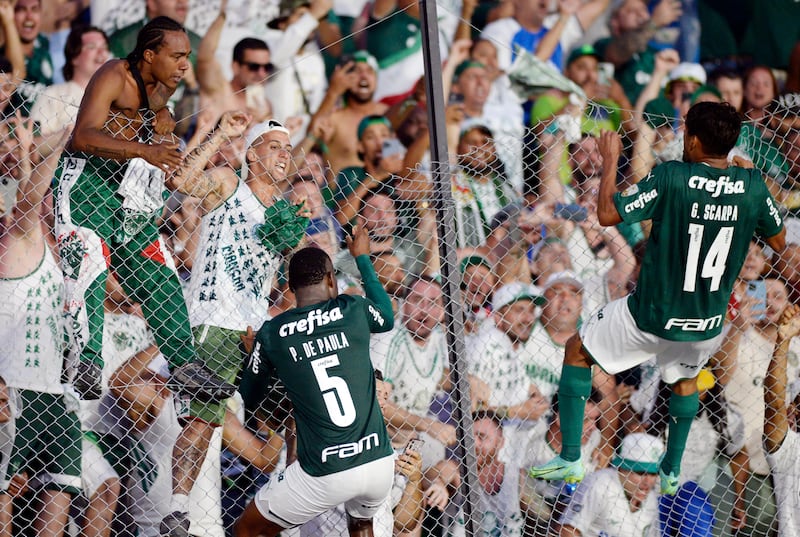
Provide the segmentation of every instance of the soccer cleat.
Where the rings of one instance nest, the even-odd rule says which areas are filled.
[[[673,496],[677,493],[679,486],[678,476],[674,475],[673,473],[665,474],[662,469],[659,468],[660,487],[660,491],[662,495]]]
[[[159,532],[162,537],[189,537],[189,532],[190,522],[188,518],[188,513],[182,512],[174,511],[163,518],[160,524]]]
[[[73,386],[82,400],[95,400],[100,398],[102,394],[102,387],[101,383],[102,371],[102,367],[91,361],[86,360],[82,360],[77,363],[75,377],[73,381]]]
[[[562,480],[569,484],[577,484],[585,477],[585,471],[581,461],[567,461],[558,456],[543,465],[532,467],[528,470],[528,475],[533,478],[553,481]]]
[[[172,391],[182,394],[201,401],[212,402],[219,402],[232,396],[236,390],[235,386],[223,380],[200,361],[196,360],[178,367],[173,371],[167,384]]]

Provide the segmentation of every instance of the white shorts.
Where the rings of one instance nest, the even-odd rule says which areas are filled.
[[[96,492],[102,483],[109,479],[118,477],[116,472],[105,458],[97,445],[85,436],[82,440],[82,472],[81,476],[82,482],[82,489],[87,498],[91,498]]]
[[[394,478],[394,456],[388,456],[345,471],[318,477],[312,476],[303,471],[298,462],[293,463],[283,471],[272,477],[269,483],[260,489],[253,500],[260,513],[267,519],[285,528],[289,528],[301,525],[344,502],[346,512],[356,519],[371,519],[386,499],[391,489]]]
[[[708,340],[696,341],[670,341],[641,330],[636,325],[628,307],[627,297],[622,297],[607,304],[594,313],[581,327],[580,334],[583,346],[599,366],[609,374],[616,374],[641,364],[655,356],[663,381],[671,384],[683,379],[696,377],[713,352],[717,350],[723,338],[722,333]]]

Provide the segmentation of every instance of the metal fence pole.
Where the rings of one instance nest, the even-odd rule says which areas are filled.
[[[439,42],[437,8],[435,0],[421,0],[421,26],[430,137],[431,168],[434,190],[433,206],[436,217],[441,268],[442,286],[445,308],[445,322],[451,378],[453,382],[454,416],[457,423],[458,447],[456,451],[460,459],[461,489],[465,502],[463,506],[467,537],[476,535],[475,515],[480,516],[478,512],[478,484],[472,425],[468,378],[464,359],[463,314],[460,292],[460,274],[457,268],[455,231],[452,224],[455,218],[451,190],[451,174],[448,156],[445,123],[444,101]]]

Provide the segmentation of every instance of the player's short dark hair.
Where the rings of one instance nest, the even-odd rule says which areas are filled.
[[[74,76],[74,67],[71,62],[82,53],[82,36],[88,33],[95,32],[102,34],[107,46],[110,43],[107,35],[101,28],[84,24],[78,24],[73,26],[66,40],[64,47],[64,52],[66,61],[62,69],[62,73],[66,81],[70,81]]]
[[[137,62],[143,58],[143,55],[146,50],[152,50],[157,52],[165,40],[166,33],[175,31],[187,33],[185,28],[178,22],[166,16],[159,16],[148,22],[137,34],[137,41],[134,50],[130,52],[127,58],[130,61]]]
[[[726,156],[736,144],[741,130],[741,117],[729,103],[701,102],[692,106],[688,111],[685,122],[687,136],[696,136],[702,144],[705,153],[715,156]]]
[[[318,284],[332,271],[332,263],[330,258],[326,252],[321,249],[314,247],[307,247],[301,249],[294,253],[289,263],[289,287],[292,291]]]
[[[260,39],[251,37],[241,39],[234,47],[233,52],[233,61],[241,64],[244,60],[244,55],[247,50],[264,50],[268,51],[270,50],[266,42]]]

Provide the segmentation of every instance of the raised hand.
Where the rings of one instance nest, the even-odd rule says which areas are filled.
[[[352,234],[346,237],[346,241],[349,251],[354,259],[360,255],[368,255],[370,252],[370,246],[369,235],[362,221],[359,221],[353,229]]]
[[[220,121],[219,130],[226,138],[233,138],[243,135],[247,128],[251,120],[251,116],[245,112],[241,111],[229,111],[224,113]]]
[[[618,162],[622,149],[622,143],[619,134],[615,131],[606,130],[602,132],[598,142],[599,150],[604,163],[615,164]]]

